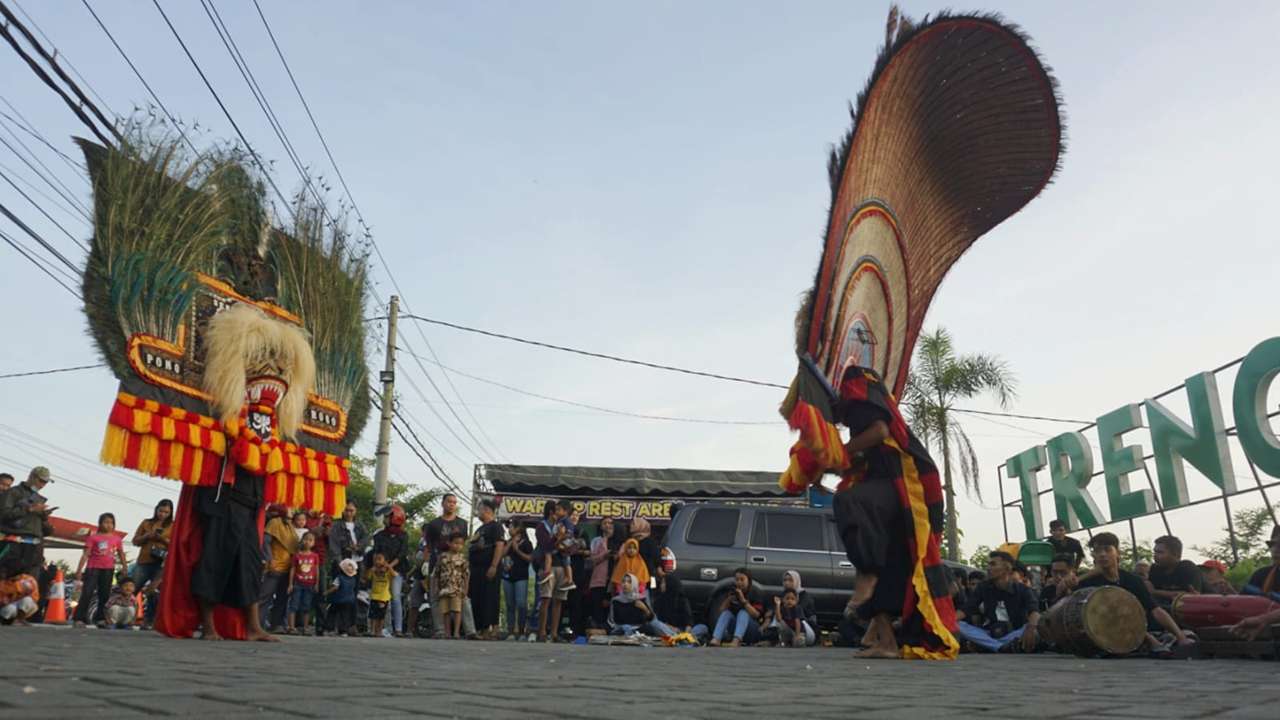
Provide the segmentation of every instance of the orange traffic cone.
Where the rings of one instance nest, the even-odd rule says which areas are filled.
[[[65,597],[64,574],[59,567],[49,592],[49,596],[44,618],[44,624],[66,624],[67,620]]]

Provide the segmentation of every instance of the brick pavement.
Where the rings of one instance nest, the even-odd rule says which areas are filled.
[[[0,718],[140,717],[144,716],[350,718],[509,718],[564,717],[585,720],[668,717],[722,717],[733,710],[759,717],[879,719],[913,717],[1048,720],[1059,718],[1276,718],[1280,701],[1279,664],[1260,661],[1083,660],[1061,656],[965,656],[952,663],[853,660],[849,649],[682,649],[374,639],[286,638],[280,644],[208,643],[169,640],[150,633],[43,627],[0,627]]]

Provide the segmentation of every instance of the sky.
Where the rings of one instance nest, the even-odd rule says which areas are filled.
[[[883,38],[887,2],[505,3],[289,3],[266,0],[261,4],[349,186],[414,313],[600,352],[786,384],[795,372],[792,318],[817,263],[827,208],[826,154],[848,123],[847,104],[864,84]],[[982,238],[952,269],[934,300],[924,327],[946,326],[961,351],[997,354],[1017,375],[1019,392],[1010,412],[1089,420],[1242,355],[1276,329],[1274,199],[1280,189],[1279,90],[1261,72],[1278,64],[1272,28],[1280,6],[1263,2],[1235,5],[1234,22],[1203,3],[989,3],[1028,33],[1061,84],[1069,139],[1062,171],[1040,197]],[[783,392],[600,361],[427,326],[405,325],[401,341],[452,368],[539,394],[639,413],[767,422],[762,425],[688,424],[611,416],[521,395],[425,365],[479,442],[459,427],[416,363],[402,356],[400,398],[451,477],[469,491],[475,462],[781,471],[792,437],[775,413]],[[50,488],[61,515],[88,521],[110,509],[130,531],[176,484],[98,465],[96,459],[116,383],[107,369],[0,380],[0,466],[21,477],[37,463],[70,480]],[[6,246],[0,246],[0,374],[96,363],[80,303]],[[216,142],[234,132],[151,3],[90,2],[165,105]],[[150,99],[80,2],[19,0],[20,5],[113,114],[128,115]],[[198,3],[164,2],[165,9],[250,143],[275,164],[274,177],[287,194],[302,184]],[[996,465],[1071,425],[968,415],[962,419],[980,458],[982,498],[961,497],[965,552],[1003,540]],[[331,168],[250,0],[218,0],[217,7],[303,160],[333,181]],[[59,151],[76,157],[71,137],[87,131],[7,46],[0,48],[1,94]],[[0,138],[20,137],[81,204],[91,204],[85,175],[6,120]],[[1221,536],[1222,510],[1211,503],[1169,516],[1188,546]],[[85,253],[6,184],[0,200],[77,263]],[[437,484],[398,440],[392,446],[392,479],[427,486]],[[0,145],[0,170],[53,194],[13,153]],[[78,240],[90,237],[84,219],[33,195]],[[377,424],[370,422],[355,451],[371,455]],[[384,300],[394,289],[379,266],[373,291]],[[1138,523],[1139,538],[1164,534],[1155,517]],[[940,7],[913,0],[903,10],[917,18]],[[1192,495],[1207,496],[1213,487],[1193,477]],[[999,410],[990,398],[977,398],[970,409]],[[1011,536],[1022,540],[1019,518],[1009,512]],[[370,343],[370,364],[381,366],[381,348]],[[1230,374],[1219,381],[1229,409]]]

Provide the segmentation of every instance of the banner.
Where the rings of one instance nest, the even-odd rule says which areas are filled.
[[[676,501],[669,499],[574,498],[568,498],[575,509],[582,513],[582,520],[595,521],[606,517],[627,521],[639,517],[654,523],[664,524],[668,522],[671,507]],[[501,497],[498,512],[499,518],[537,519],[542,517],[542,511],[546,502],[565,499],[545,496],[506,495]]]

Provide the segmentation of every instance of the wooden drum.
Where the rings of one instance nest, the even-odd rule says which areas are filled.
[[[1119,587],[1105,586],[1078,590],[1060,601],[1042,615],[1038,625],[1038,634],[1062,651],[1082,657],[1095,657],[1101,655],[1126,655],[1136,650],[1145,639],[1147,623],[1146,611],[1134,595]]]
[[[1205,595],[1183,594],[1177,597],[1172,604],[1172,614],[1180,627],[1194,629],[1233,625],[1248,617],[1262,614],[1275,609],[1280,605],[1266,597],[1250,595]]]

